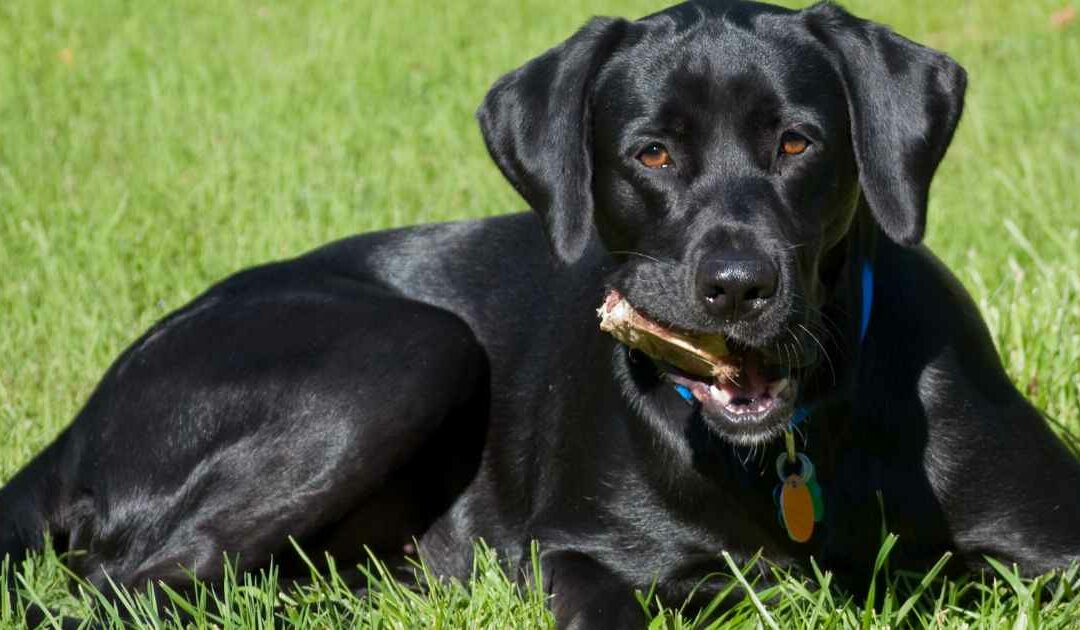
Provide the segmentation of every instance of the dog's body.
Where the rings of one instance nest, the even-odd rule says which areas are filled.
[[[798,13],[760,5],[717,2],[683,5],[635,23],[604,19],[496,84],[479,114],[491,154],[538,213],[356,236],[291,261],[240,272],[157,325],[118,359],[72,426],[0,492],[0,552],[21,557],[50,531],[59,546],[87,552],[73,559],[77,570],[100,584],[187,583],[186,568],[207,579],[220,578],[223,553],[250,568],[291,558],[288,535],[310,551],[330,550],[342,566],[360,560],[362,543],[394,562],[418,539],[420,555],[441,575],[467,575],[474,540],[482,538],[514,566],[527,568],[529,541],[540,541],[546,586],[561,624],[641,622],[631,591],[654,583],[667,602],[680,603],[708,574],[726,571],[720,551],[804,567],[811,556],[854,586],[865,585],[885,522],[901,539],[894,564],[923,569],[951,549],[958,570],[980,565],[985,554],[1017,562],[1032,573],[1059,566],[1080,555],[1080,467],[1008,381],[975,306],[955,279],[918,241],[925,222],[926,190],[960,115],[964,73],[948,59],[826,5]],[[610,287],[668,326],[725,336],[743,362],[746,384],[696,382],[627,351],[597,329],[595,310]],[[811,410],[798,447],[812,458],[825,496],[826,516],[809,543],[792,542],[778,522],[773,496],[780,434],[795,408]],[[688,403],[671,386],[672,378],[695,391]],[[696,591],[708,598],[720,581]]]

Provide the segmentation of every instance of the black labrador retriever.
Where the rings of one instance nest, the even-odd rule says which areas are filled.
[[[49,533],[80,573],[99,585],[188,584],[187,570],[204,579],[220,578],[226,553],[246,569],[290,561],[289,535],[314,555],[329,550],[341,565],[362,561],[364,543],[393,563],[416,551],[439,575],[468,575],[474,540],[485,539],[513,567],[526,567],[530,542],[537,539],[554,612],[561,625],[616,627],[645,621],[631,591],[654,583],[663,599],[679,604],[710,574],[725,571],[722,549],[743,561],[759,550],[777,564],[799,567],[812,557],[853,587],[865,585],[884,525],[901,536],[893,566],[924,568],[951,549],[956,571],[975,569],[990,555],[1042,573],[1080,555],[1080,466],[1008,380],[976,307],[951,273],[922,246],[928,189],[961,115],[966,74],[953,60],[825,3],[798,12],[750,2],[695,0],[633,22],[597,18],[565,42],[497,81],[477,113],[490,154],[535,213],[391,231],[345,239],[293,260],[242,271],[158,323],[118,358],[71,426],[0,491],[0,552],[20,559]],[[740,369],[738,379],[709,381],[629,350],[597,329],[596,309],[611,288],[665,329],[723,337]],[[784,466],[785,432],[797,422],[795,446],[814,470],[814,525],[808,541],[794,541],[778,484],[789,474],[810,481],[807,465]],[[694,591],[706,599],[723,583],[714,579]]]

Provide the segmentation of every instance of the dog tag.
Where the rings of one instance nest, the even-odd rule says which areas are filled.
[[[791,539],[797,542],[806,542],[812,537],[815,523],[823,520],[825,508],[823,494],[816,480],[815,467],[804,453],[794,453],[793,463],[786,453],[781,453],[776,460],[776,471],[780,481],[774,492],[774,500],[778,513],[778,520]]]
[[[814,502],[811,490],[801,476],[792,473],[783,481],[780,496],[780,513],[783,524],[790,538],[794,541],[802,543],[808,541],[813,533],[815,518]]]

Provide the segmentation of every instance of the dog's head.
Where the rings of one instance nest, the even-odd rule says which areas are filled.
[[[865,207],[887,237],[908,246],[920,242],[925,228],[928,188],[961,115],[965,72],[951,59],[826,3],[798,12],[750,2],[701,0],[682,4],[635,22],[598,17],[562,44],[498,80],[477,112],[489,151],[507,178],[543,219],[556,257],[567,263],[578,259],[595,233],[620,264],[609,280],[640,312],[672,329],[725,336],[742,373],[738,379],[712,383],[662,366],[669,378],[686,386],[701,404],[704,418],[722,435],[741,444],[772,438],[787,422],[803,381],[821,362],[827,342],[850,328],[821,315],[852,258],[849,243],[858,208]]]

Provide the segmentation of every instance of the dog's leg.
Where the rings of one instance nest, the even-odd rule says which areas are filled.
[[[541,554],[541,569],[543,573],[545,592],[551,596],[551,607],[558,628],[576,630],[618,628],[644,628],[646,624],[645,614],[635,598],[631,587],[599,562],[587,555],[576,551],[558,550]]]
[[[1015,564],[1028,574],[1041,573],[1080,559],[1080,464],[1051,432],[1037,412],[1017,396],[1015,401],[1001,407],[987,405],[947,430],[949,440],[931,440],[927,446],[926,462],[929,477],[935,481],[949,527],[960,552],[969,564],[981,565],[984,555]],[[962,426],[966,434],[958,436],[957,425]]]
[[[200,579],[220,579],[226,554],[241,570],[264,566],[271,557],[291,556],[288,536],[321,547],[320,535],[363,508],[368,498],[385,507],[385,487],[404,487],[395,512],[371,511],[349,547],[359,559],[366,531],[411,540],[428,516],[408,504],[430,498],[407,494],[415,485],[397,478],[399,470],[410,469],[411,480],[431,470],[413,461],[438,438],[453,452],[455,436],[483,436],[470,427],[487,419],[470,415],[479,384],[487,381],[486,355],[466,325],[454,315],[356,282],[286,269],[280,272],[256,271],[228,282],[154,328],[116,362],[66,435],[62,450],[49,449],[26,470],[60,469],[52,484],[22,484],[3,491],[13,505],[46,505],[39,499],[47,494],[53,507],[22,520],[53,529],[59,547],[79,551],[72,561],[76,569],[101,587],[110,579],[123,586],[143,587],[149,579],[181,587],[190,584],[189,571]],[[5,550],[17,555],[41,533],[2,531]],[[431,485],[448,488],[441,477]],[[459,466],[459,474],[468,475],[469,466]]]
[[[904,249],[882,242],[879,247],[878,278],[881,289],[875,293],[874,316],[865,349],[874,362],[864,367],[865,380],[860,391],[863,410],[857,424],[880,465],[867,468],[864,484],[881,474],[889,528],[901,535],[900,546],[922,546],[923,559],[932,563],[946,548],[954,549],[965,567],[985,568],[984,555],[1018,564],[1026,573],[1041,573],[1080,558],[1080,464],[1051,431],[1044,420],[1010,382],[977,307],[956,278],[925,250]],[[857,469],[849,468],[846,477],[853,480]]]

